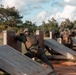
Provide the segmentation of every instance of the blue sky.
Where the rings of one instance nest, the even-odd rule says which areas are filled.
[[[0,4],[3,4],[5,8],[6,7],[9,6],[10,7],[15,6],[17,10],[18,9],[19,10],[21,15],[23,15],[23,19],[21,19],[25,22],[27,20],[34,22],[36,22],[36,23],[38,26],[41,25],[41,24],[43,21],[48,22],[49,19],[50,21],[53,16],[57,21],[60,25],[61,21],[63,21],[67,18],[68,18],[72,21],[74,21],[76,18],[75,14],[76,16],[76,0],[0,0]]]

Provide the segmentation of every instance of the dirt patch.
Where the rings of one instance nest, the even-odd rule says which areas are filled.
[[[57,74],[58,75],[76,75],[76,62],[64,61],[54,61],[50,62],[52,63],[55,70]],[[0,71],[0,75],[11,75],[1,70]],[[49,67],[43,63],[42,62],[42,66],[46,67],[47,68]]]
[[[55,61],[57,62],[53,62],[53,65],[55,70],[58,75],[76,75],[76,62],[72,62],[64,61],[66,62],[62,61]]]
[[[52,63],[57,75],[76,75],[76,62],[66,61],[52,61]],[[42,66],[46,67],[47,68],[49,67],[43,63]]]

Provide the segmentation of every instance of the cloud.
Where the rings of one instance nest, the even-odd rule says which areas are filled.
[[[51,0],[51,6],[56,7],[57,6],[61,7],[65,6],[65,2],[64,1],[62,2],[57,0],[53,0],[52,2]]]
[[[63,8],[65,9],[62,11],[61,12],[56,9],[53,10],[56,12],[49,14],[49,12],[45,11],[39,13],[36,18],[35,20],[41,23],[43,21],[48,22],[49,19],[50,21],[53,16],[57,21],[59,24],[67,18],[68,18],[72,21],[76,19],[75,14],[76,16],[75,12],[76,14],[76,7],[75,6],[67,5]]]
[[[33,9],[42,9],[44,8],[40,5],[41,6],[35,5],[34,4]]]
[[[33,15],[34,18],[30,18],[31,21],[36,22],[37,22],[38,26],[39,25],[43,22],[42,21],[48,22],[49,19],[50,21],[53,16],[59,23],[65,19],[65,18],[69,18],[71,21],[76,19],[75,15],[76,17],[76,0],[64,0],[64,2],[62,2],[55,0],[7,0],[9,1],[5,0],[2,0],[2,4],[6,7],[9,6],[10,7],[14,6],[18,9],[20,10],[23,15],[29,15],[33,12],[31,11],[37,10],[38,11],[40,9],[43,9],[43,10],[42,10],[39,12],[38,13],[36,16],[36,13],[34,17]],[[49,1],[51,1],[50,5],[51,4],[50,10],[52,6],[53,10],[48,12],[49,11],[44,10],[44,9],[43,6],[42,7],[43,4],[41,3],[48,3],[49,5]],[[47,10],[49,9],[48,7]],[[33,13],[34,15],[34,12]],[[53,13],[50,13],[51,12]]]
[[[68,18],[72,21],[75,20],[76,7],[74,6],[67,5],[63,8],[65,9],[61,12],[58,12],[54,14],[51,15],[50,18],[53,17],[59,22],[60,22],[66,19],[67,18]]]
[[[67,5],[76,6],[76,0],[64,0],[64,3]]]
[[[65,6],[64,10],[61,14],[61,17],[63,17],[67,18],[72,19],[72,17],[74,13],[76,7],[68,5],[66,6]]]
[[[66,2],[70,2],[70,0],[63,0]]]
[[[75,16],[73,14],[75,13],[75,9],[76,7],[68,5],[66,6],[65,6],[64,10],[62,12],[58,12],[54,14],[53,13],[53,17],[57,18],[55,19],[60,18],[67,18],[72,19],[72,16]]]
[[[46,3],[50,1],[48,0],[7,0],[9,1],[5,0],[2,0],[1,4],[5,6],[3,7],[7,7],[7,6],[11,7],[15,6],[15,8],[19,10],[23,15],[27,15],[31,13],[32,11],[40,9],[44,9],[43,8],[41,3]],[[24,13],[24,11],[25,11],[25,12]]]
[[[37,15],[37,18],[39,18],[43,20],[45,18],[46,18],[47,13],[44,11],[43,11]]]
[[[48,22],[48,16],[46,11],[43,11],[39,13],[33,20],[33,21],[37,23],[38,26],[42,24],[43,21]],[[49,15],[49,12],[48,13]]]
[[[14,5],[17,9],[21,9],[25,4],[26,6],[25,1],[27,0],[10,0],[6,1],[8,0],[3,0],[2,3],[4,6],[5,7],[10,6],[8,7],[13,7]]]
[[[32,13],[32,11],[36,10],[43,9],[43,8],[41,4],[41,3],[46,2],[50,1],[48,0],[7,0],[9,1],[6,0],[2,0],[1,4],[5,6],[3,7],[7,7],[7,6],[11,7],[15,6],[15,8],[19,10],[21,14],[25,16],[26,15],[28,15]]]
[[[68,18],[72,21],[75,20],[76,16],[75,18],[76,8],[75,6],[66,5],[64,8],[65,9],[61,12],[58,12],[54,14],[53,14],[49,17],[54,17],[59,23],[66,19],[67,18]]]
[[[6,7],[8,6],[11,7],[15,6],[17,9],[21,9],[25,7],[23,6],[27,6],[29,3],[31,5],[33,3],[46,3],[50,1],[48,0],[7,0],[9,1],[5,0],[2,0],[2,4]]]
[[[49,2],[49,0],[27,0],[30,2],[34,2],[45,3]]]

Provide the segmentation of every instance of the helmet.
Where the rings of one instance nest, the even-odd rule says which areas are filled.
[[[29,31],[28,27],[27,29],[26,27],[23,32]]]

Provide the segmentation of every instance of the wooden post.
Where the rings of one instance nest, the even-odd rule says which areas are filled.
[[[51,30],[50,33],[50,39],[54,38],[53,37],[52,34],[53,34]]]
[[[59,38],[56,40],[61,44],[62,44],[62,40],[63,39]]]
[[[43,35],[43,31],[39,30],[36,30],[36,34],[37,38],[39,41],[40,47],[41,45],[43,49],[44,46],[44,40]]]
[[[3,31],[3,43],[4,45],[8,45],[21,52],[23,51],[20,49],[22,49],[21,46],[21,42],[15,40],[15,31],[5,31],[7,30]]]
[[[43,31],[37,30],[36,30],[36,37],[39,42],[40,46],[43,48],[44,48],[44,44],[43,35]],[[38,59],[39,58],[34,57],[34,58],[31,59],[36,61]]]
[[[50,31],[50,39],[55,39],[55,32],[54,31]]]

